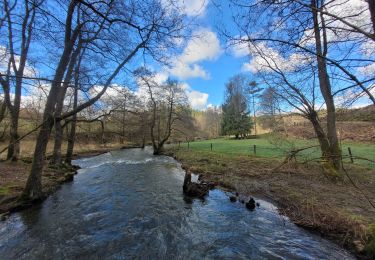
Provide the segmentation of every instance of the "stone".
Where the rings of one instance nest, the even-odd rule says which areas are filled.
[[[231,202],[236,202],[237,201],[237,197],[235,196],[230,196],[229,198]]]
[[[209,186],[207,184],[201,183],[196,183],[191,181],[191,175],[188,171],[187,173],[186,171],[183,186],[183,190],[184,194],[191,197],[195,197],[202,198],[207,194],[209,190]]]
[[[245,205],[247,209],[251,210],[251,211],[255,209],[256,205],[255,200],[251,197],[247,203]]]

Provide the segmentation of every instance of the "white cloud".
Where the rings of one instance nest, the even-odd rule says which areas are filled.
[[[193,33],[193,38],[189,40],[182,54],[179,58],[182,62],[189,63],[189,64],[197,62],[204,60],[213,60],[217,58],[221,53],[221,49],[220,42],[216,34],[207,28],[201,28]]]
[[[368,65],[363,67],[358,68],[358,72],[363,75],[371,75],[375,74],[375,63],[372,63]]]
[[[240,40],[229,43],[231,44],[230,49],[230,50],[234,57],[242,57],[246,56],[250,54],[249,44],[247,42]],[[243,39],[244,41],[244,38]]]
[[[187,96],[190,104],[193,109],[199,110],[203,110],[207,108],[207,105],[209,94],[195,90],[192,89],[188,83],[185,82],[181,82],[183,90],[184,89]]]
[[[181,55],[176,58],[171,67],[168,71],[171,75],[175,76],[183,80],[190,78],[198,78],[209,79],[209,74],[201,65],[197,64],[202,61],[211,60],[215,60],[220,56],[222,52],[219,39],[215,33],[206,28],[201,28],[193,33],[193,37],[187,42],[186,46]]]
[[[191,106],[193,109],[202,110],[206,108],[207,103],[209,95],[206,93],[201,92],[194,90],[190,90],[192,91],[187,91],[187,95]]]
[[[169,71],[172,75],[178,77],[178,78],[183,80],[191,78],[196,78],[209,79],[209,73],[204,70],[200,65],[196,64],[192,64],[192,65],[184,63],[178,61],[175,64]]]
[[[360,34],[354,30],[349,26],[333,16],[336,16],[341,18],[345,21],[371,34],[372,29],[370,13],[368,7],[368,3],[363,0],[336,0],[328,2],[325,6],[324,11],[330,15],[324,14],[325,23],[331,28],[341,28],[341,30],[337,30],[333,31],[328,29],[326,32],[328,42],[337,41],[352,40],[359,36],[363,36]],[[299,43],[304,46],[314,44],[314,33],[313,29],[309,29],[305,30],[304,35]],[[320,15],[317,19],[321,20]],[[370,43],[373,40],[368,39]],[[365,41],[364,45],[368,44]]]
[[[298,53],[294,53],[286,57],[282,55],[276,50],[268,46],[264,43],[259,43],[254,46],[249,47],[251,57],[251,61],[243,64],[242,71],[248,71],[253,73],[264,72],[270,72],[273,70],[269,67],[277,68],[285,72],[289,72],[293,70],[299,66],[299,65],[308,63],[312,57],[304,55]]]
[[[178,1],[183,8],[185,14],[186,14],[189,16],[201,16],[205,15],[206,10],[209,0],[180,0]]]
[[[0,72],[5,74],[7,72],[7,68],[10,57],[10,56],[9,52],[5,46],[0,45]],[[28,64],[26,62],[26,65],[24,69],[24,76],[32,77],[35,76],[36,72],[36,69],[32,67]],[[14,55],[15,63],[18,70],[20,60],[20,56],[18,55]],[[11,71],[13,75],[13,70],[11,70]]]
[[[368,3],[364,0],[337,0],[326,3],[325,11],[331,14],[339,17],[343,17],[345,21],[355,25],[367,31],[371,32],[370,13],[368,9]],[[326,21],[331,27],[334,22],[336,27],[343,28],[349,28],[348,26],[335,18],[328,15],[326,15]]]
[[[367,57],[372,57],[370,56],[375,55],[375,41],[371,40],[364,42],[361,46],[361,53]]]
[[[206,93],[201,92],[196,90],[193,90],[188,83],[184,82],[179,82],[180,86],[182,90],[184,90],[189,102],[189,103],[193,109],[202,110],[206,108],[207,103],[209,95]],[[136,92],[134,94],[143,101],[146,102],[149,100],[148,88],[140,79],[138,82],[138,88]],[[161,77],[157,75],[166,75],[163,73],[156,73],[154,77],[153,76],[152,81],[156,83],[155,87],[157,87],[157,85],[162,85],[166,81],[168,77],[165,77],[165,79],[166,80],[157,82],[158,78],[160,78]],[[154,88],[153,93],[155,90],[156,97],[157,99],[158,94]]]
[[[160,73],[156,73],[154,77],[155,82],[158,84],[160,84],[164,82],[168,79],[169,76],[167,72],[158,72]]]
[[[205,15],[209,0],[176,0],[178,1],[172,0],[162,0],[162,5],[163,3],[164,7],[169,8],[172,10],[170,11],[175,11],[176,9],[181,13],[186,15],[189,16],[201,17]]]
[[[51,86],[50,84],[43,84],[39,85],[26,85],[26,89],[25,93],[21,97],[21,107],[29,109],[38,111],[39,112],[43,112]],[[14,94],[12,92],[11,96],[12,100],[14,98]]]
[[[258,68],[258,64],[255,63],[257,62],[253,62],[253,61],[251,62],[247,62],[242,65],[241,70],[241,71],[245,72],[249,72],[256,73],[260,71],[260,68]]]

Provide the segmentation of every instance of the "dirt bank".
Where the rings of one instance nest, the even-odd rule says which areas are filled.
[[[23,202],[19,199],[25,186],[29,172],[31,167],[31,163],[21,161],[19,162],[0,162],[0,210],[1,218],[5,218],[6,215],[12,212],[32,206],[33,203]],[[59,188],[62,183],[73,180],[73,177],[76,171],[76,168],[69,166],[62,166],[58,168],[53,168],[47,166],[42,174],[43,196],[42,200]]]
[[[184,168],[194,173],[200,174],[203,180],[209,182],[214,182],[223,187],[243,194],[252,195],[274,202],[279,208],[280,213],[288,216],[294,223],[314,231],[334,241],[340,245],[354,252],[361,258],[370,258],[373,253],[369,242],[375,234],[371,234],[371,227],[375,222],[375,210],[366,198],[369,198],[375,205],[375,171],[367,169],[346,166],[352,180],[359,189],[353,186],[350,180],[345,176],[339,182],[333,182],[326,177],[317,163],[306,165],[290,165],[275,172],[271,172],[280,162],[276,160],[264,158],[218,154],[211,152],[200,152],[183,149],[171,149],[167,152],[181,162]]]

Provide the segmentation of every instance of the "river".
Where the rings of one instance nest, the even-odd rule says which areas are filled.
[[[201,258],[214,259],[355,259],[352,255],[333,243],[294,225],[286,218],[279,215],[272,204],[259,200],[261,206],[254,211],[248,211],[241,202],[231,203],[226,193],[218,189],[212,190],[204,201],[186,199],[182,193],[182,185],[184,172],[174,159],[164,156],[153,156],[150,150],[130,149],[117,151],[73,162],[81,167],[73,182],[65,184],[55,193],[39,206],[13,214],[6,221],[0,222],[0,259],[135,259],[197,259]]]

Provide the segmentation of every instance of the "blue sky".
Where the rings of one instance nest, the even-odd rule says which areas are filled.
[[[226,82],[234,75],[240,73],[246,73],[252,76],[249,71],[245,72],[242,69],[244,63],[249,62],[249,58],[247,55],[235,56],[232,50],[226,48],[227,44],[225,39],[216,28],[223,28],[223,25],[233,33],[236,29],[232,24],[229,12],[224,15],[213,6],[209,0],[180,0],[182,6],[188,19],[194,19],[194,25],[192,29],[193,38],[183,43],[181,47],[181,53],[172,59],[178,60],[171,64],[170,68],[161,67],[155,70],[164,75],[164,79],[168,76],[176,78],[187,86],[187,93],[193,109],[204,109],[210,105],[216,106],[221,105],[223,101]]]
[[[169,76],[174,77],[187,84],[187,93],[193,108],[198,109],[204,109],[209,105],[217,106],[222,104],[224,96],[225,84],[230,78],[236,74],[241,73],[247,74],[250,78],[254,78],[253,72],[258,71],[259,66],[263,63],[260,59],[250,57],[248,47],[241,49],[237,48],[233,49],[226,48],[227,45],[226,40],[215,28],[225,28],[232,35],[236,35],[236,27],[232,21],[230,8],[221,6],[224,12],[219,12],[209,0],[178,0],[185,9],[185,14],[194,20],[196,25],[192,30],[199,36],[188,41],[183,44],[181,54],[174,57],[177,61],[168,69],[162,68],[160,73],[165,73]],[[290,66],[301,61],[292,57],[285,57],[267,46],[263,46],[264,50],[272,53],[279,63],[286,66]],[[363,106],[369,104],[369,99],[365,97],[358,100],[354,106]],[[215,0],[216,4],[228,5],[227,1]],[[349,9],[356,4],[357,0],[352,0],[348,5]],[[337,97],[339,102],[340,97]]]
[[[217,60],[213,61],[206,61],[201,63],[202,67],[209,72],[210,76],[209,79],[196,78],[192,78],[185,81],[190,85],[192,89],[209,94],[207,104],[218,105],[222,104],[224,96],[225,87],[225,83],[234,75],[241,72],[241,68],[244,62],[248,61],[248,58],[236,58],[231,54],[224,52],[220,56]],[[247,74],[251,75],[248,71]]]
[[[161,81],[165,80],[169,77],[178,79],[185,86],[187,95],[193,108],[202,110],[211,105],[217,106],[222,104],[224,97],[225,85],[232,76],[239,73],[243,73],[256,80],[255,75],[251,74],[257,72],[257,63],[261,65],[263,62],[255,57],[250,58],[248,47],[241,49],[237,48],[233,49],[226,48],[227,44],[226,40],[216,28],[225,28],[232,35],[237,35],[235,26],[232,21],[230,8],[222,6],[223,13],[219,11],[212,3],[213,0],[175,0],[180,4],[181,10],[187,16],[187,20],[192,20],[194,25],[190,28],[194,37],[183,42],[176,43],[180,52],[170,57],[171,63],[169,68],[150,61],[148,65],[157,73]],[[45,63],[37,60],[37,74],[46,77],[51,78],[55,64],[50,62]],[[49,53],[49,57],[48,61],[54,61],[53,56],[55,52],[44,48],[36,43],[33,49],[33,55],[30,57],[39,57]],[[273,56],[277,58],[280,64],[293,66],[293,60],[289,57],[284,57],[271,48],[263,46],[266,52],[274,52]],[[130,80],[125,73],[116,78],[114,83],[127,86]],[[140,66],[144,60],[140,57],[136,57],[127,68],[131,70]],[[364,97],[358,104],[361,106],[369,104],[368,99]],[[224,0],[215,0],[216,4],[228,5],[228,1]],[[24,94],[31,95],[29,92]]]

